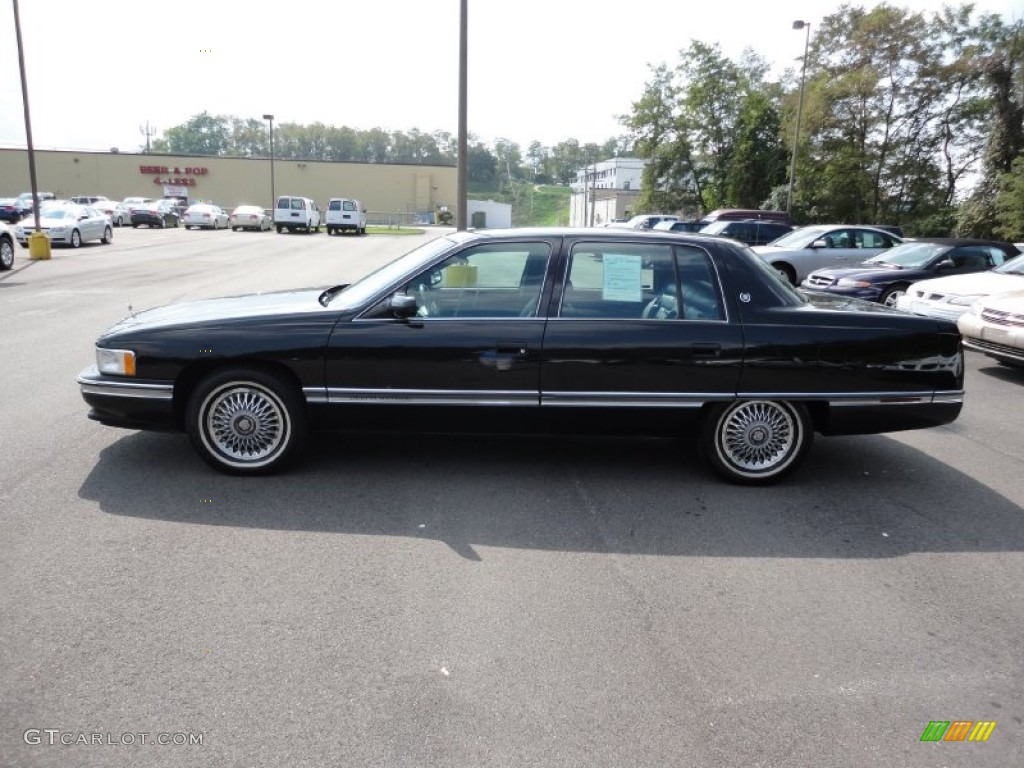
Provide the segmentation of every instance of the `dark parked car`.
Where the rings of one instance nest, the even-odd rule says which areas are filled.
[[[893,308],[914,282],[931,278],[980,272],[991,269],[1021,254],[1012,243],[982,240],[943,238],[921,238],[892,248],[865,261],[859,267],[823,269],[812,272],[800,285],[806,289],[828,292],[882,303]]]
[[[131,209],[131,222],[133,229],[143,225],[164,228],[170,227],[174,228],[179,226],[180,219],[172,201],[164,200],[158,200]]]
[[[35,207],[33,203],[33,197],[31,192],[21,193],[15,200],[14,205],[14,213],[6,210],[3,217],[5,220],[15,223],[28,216],[34,214]],[[47,192],[39,192],[36,197],[36,201],[43,202],[57,199],[54,193]]]
[[[0,200],[0,221],[11,223],[15,223],[19,222],[22,216],[20,207],[16,198],[4,198]]]
[[[688,233],[698,232],[704,225],[698,221],[665,220],[657,223],[649,229],[655,231],[690,232]]]
[[[97,339],[97,363],[77,378],[93,420],[124,428],[184,430],[203,459],[224,473],[259,474],[280,468],[297,455],[310,429],[451,432],[601,433],[614,435],[697,436],[711,465],[729,481],[752,484],[775,481],[797,467],[816,431],[826,434],[874,433],[942,425],[957,419],[963,399],[963,359],[955,325],[839,297],[806,298],[745,247],[724,238],[602,229],[561,229],[466,231],[434,240],[350,285],[208,300],[154,309],[127,317]]]
[[[788,224],[774,221],[762,220],[735,220],[723,219],[711,223],[698,230],[702,233],[731,238],[750,246],[765,245],[792,231],[793,227]]]

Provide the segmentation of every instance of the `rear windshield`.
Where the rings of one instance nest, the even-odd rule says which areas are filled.
[[[277,208],[282,209],[287,209],[291,207],[291,198],[280,198],[277,204]]]
[[[355,211],[356,207],[354,202],[350,200],[346,200],[343,204],[343,210],[348,211]]]

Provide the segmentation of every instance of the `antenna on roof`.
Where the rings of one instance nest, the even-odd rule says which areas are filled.
[[[151,127],[147,119],[145,126],[139,126],[139,130],[146,138],[146,146],[145,153],[149,154],[151,150],[150,137],[155,135],[156,131],[155,127]]]

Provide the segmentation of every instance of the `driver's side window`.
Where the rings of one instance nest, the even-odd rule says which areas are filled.
[[[417,316],[427,318],[502,318],[533,317],[537,310],[551,247],[546,243],[531,243],[515,242],[480,245],[462,250],[413,278],[406,286],[405,292],[417,300]]]

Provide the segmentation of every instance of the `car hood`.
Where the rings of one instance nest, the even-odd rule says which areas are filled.
[[[40,227],[52,228],[59,226],[71,226],[77,223],[77,219],[54,218],[41,214],[39,218]],[[35,225],[33,216],[28,218],[17,226],[27,229],[34,229]]]
[[[875,283],[889,282],[893,280],[911,277],[922,272],[922,270],[915,269],[882,268],[862,266],[847,268],[831,268],[815,270],[813,274],[822,275],[835,279],[849,278],[854,277],[858,279]]]
[[[1018,290],[999,294],[995,296],[991,296],[983,301],[983,308],[1024,316],[1024,290]]]
[[[876,313],[891,314],[895,312],[906,317],[906,314],[877,303],[864,300],[857,298],[834,294],[809,291],[804,294],[812,307],[817,309],[834,311]]]
[[[915,289],[932,293],[937,293],[961,295],[986,295],[1020,289],[1024,289],[1024,276],[1002,274],[991,271],[987,271],[965,275],[954,275],[922,281],[915,284]]]
[[[248,318],[281,316],[305,312],[316,313],[327,311],[317,300],[324,289],[303,289],[268,293],[259,293],[181,303],[150,309],[128,316],[107,331],[104,336],[112,335],[128,331],[132,332],[186,326],[208,325]]]

